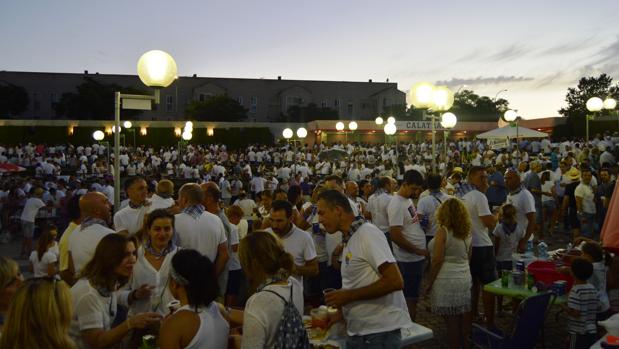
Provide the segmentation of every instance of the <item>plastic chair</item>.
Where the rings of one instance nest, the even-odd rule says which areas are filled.
[[[550,306],[554,302],[556,295],[550,292],[528,297],[520,304],[512,327],[513,330],[510,336],[502,336],[476,324],[473,324],[473,330],[472,337],[473,343],[477,348],[498,349],[523,349],[534,348],[541,331],[543,338],[544,321]]]

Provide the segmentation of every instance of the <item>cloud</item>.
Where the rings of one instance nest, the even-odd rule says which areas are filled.
[[[496,61],[508,61],[513,59],[522,57],[522,56],[526,55],[529,50],[523,45],[518,44],[514,44],[501,50],[489,56],[487,60]]]
[[[441,81],[436,82],[437,85],[457,86],[464,85],[491,85],[507,83],[521,82],[525,82],[535,80],[531,77],[517,76],[500,76],[492,77],[484,77],[480,76],[475,78],[452,78],[451,80]]]
[[[567,42],[555,45],[541,51],[540,54],[542,56],[563,55],[568,53],[572,53],[584,50],[597,44],[593,37],[590,37],[578,40],[575,40],[571,42]]]
[[[619,57],[619,35],[613,43],[599,50],[595,56],[598,58],[589,64],[592,65],[606,73],[615,74],[619,73],[619,65],[617,62],[617,57]]]
[[[536,79],[535,87],[538,88],[554,85],[560,85],[562,86],[566,84],[565,78],[567,77],[565,72],[560,71],[553,74],[548,75],[538,79]]]

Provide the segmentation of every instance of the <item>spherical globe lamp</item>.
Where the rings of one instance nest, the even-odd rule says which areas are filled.
[[[444,128],[449,129],[454,128],[457,122],[457,118],[455,114],[448,112],[449,113],[444,113],[441,118],[441,126]]]
[[[95,141],[99,141],[103,140],[104,136],[104,132],[100,130],[95,130],[97,131],[93,132],[93,139],[97,140]]]
[[[343,131],[345,126],[343,122],[337,122],[335,126],[337,131]]]
[[[297,129],[296,133],[298,138],[305,138],[307,135],[308,134],[307,129],[306,129],[302,127],[298,129]]]
[[[604,103],[601,98],[597,97],[593,97],[589,99],[588,99],[586,103],[586,108],[591,112],[595,112],[599,111],[603,108],[604,104]]]
[[[293,137],[293,130],[289,128],[287,128],[283,130],[282,134],[285,139],[289,139]]]
[[[357,122],[353,121],[351,121],[348,126],[351,131],[353,131],[357,130],[358,126]]]
[[[417,108],[431,108],[433,101],[434,90],[435,88],[433,84],[426,82],[419,82],[412,86],[409,92],[409,98],[410,104]]]
[[[152,50],[143,54],[138,61],[137,66],[138,75],[142,82],[149,87],[162,88],[168,87],[177,77],[177,67],[173,58],[166,52],[159,50]]]

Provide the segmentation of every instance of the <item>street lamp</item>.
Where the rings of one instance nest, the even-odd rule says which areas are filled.
[[[293,135],[293,130],[289,128],[287,128],[283,130],[282,134],[285,139],[289,140]]]
[[[297,128],[296,134],[298,138],[303,139],[308,135],[307,129],[306,129],[302,127],[298,129]]]
[[[592,114],[586,116],[586,141],[588,144],[589,140],[589,121],[594,119],[595,117],[595,113],[600,111],[602,110],[604,106],[604,102],[601,98],[597,97],[592,97],[587,100],[586,105],[587,110],[591,112]]]
[[[605,99],[603,103],[603,108],[607,110],[611,110],[616,108],[617,103],[616,100],[610,97],[609,97]],[[617,114],[618,120],[618,131],[619,129],[619,114]]]
[[[109,165],[110,167],[109,160],[109,142],[105,141],[101,141],[103,140],[105,136],[104,132],[100,130],[97,130],[93,132],[93,139],[94,139],[100,144],[105,144],[106,148],[106,158],[107,156],[106,162],[106,172],[109,171]]]
[[[517,149],[516,157],[516,161],[518,164],[519,160],[519,127],[518,123],[520,119],[516,110],[511,110],[511,109],[504,112],[503,118],[506,122],[510,123],[510,126],[513,127],[515,123],[516,131],[516,151]]]
[[[395,122],[391,123],[387,123],[384,127],[384,132],[386,136],[390,136],[395,135],[397,131],[397,126],[396,128]],[[398,141],[396,136],[396,157],[398,154]]]
[[[123,123],[123,127],[129,132],[132,133],[133,137],[133,148],[137,147],[136,146],[136,132],[134,128],[132,128],[133,125],[131,121],[128,120]]]
[[[441,126],[445,129],[444,132],[444,161],[448,162],[447,155],[447,137],[450,129],[454,128],[457,122],[457,118],[455,114],[449,112],[442,114],[441,121]]]
[[[167,87],[177,78],[177,67],[175,61],[168,53],[158,50],[152,50],[143,54],[139,59],[137,65],[137,71],[140,79],[145,85],[155,89],[154,95],[145,95],[123,94],[119,91],[115,92],[115,129],[120,130],[120,116],[121,102],[124,109],[131,109],[150,110],[152,107],[152,102],[158,104],[160,100],[160,89]],[[114,151],[115,156],[114,161],[114,208],[117,212],[120,208],[120,164],[119,160],[120,154],[120,132],[114,132],[114,142],[115,146]]]
[[[388,117],[387,122],[387,124],[393,124],[397,121],[396,120],[393,116],[389,116],[391,117]]]
[[[337,131],[343,131],[345,126],[343,122],[337,122],[335,126]]]
[[[375,120],[376,125],[382,125],[384,122],[383,118],[379,116],[379,118],[378,116]]]

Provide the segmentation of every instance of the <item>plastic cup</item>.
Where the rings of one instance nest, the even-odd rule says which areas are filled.
[[[509,285],[509,280],[511,277],[511,271],[507,270],[502,270],[501,279],[501,285],[503,288],[507,288]]]

